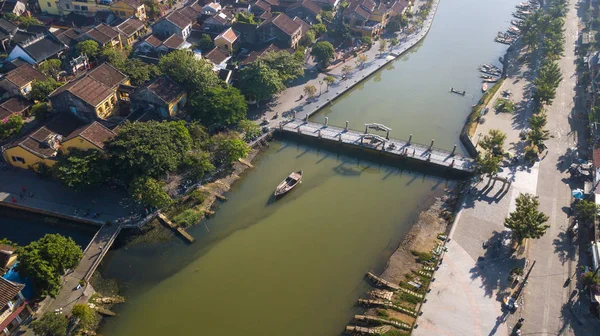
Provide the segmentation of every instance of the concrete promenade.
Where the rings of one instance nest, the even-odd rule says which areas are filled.
[[[390,154],[396,155],[400,158],[405,157],[411,160],[415,160],[424,162],[458,171],[470,173],[474,172],[475,164],[473,160],[469,158],[430,146],[412,143],[408,143],[402,140],[379,138],[382,141],[373,141],[369,138],[362,138],[369,135],[362,132],[300,120],[298,119],[286,123],[282,123],[278,129],[282,132],[302,135],[317,139],[327,140],[331,142],[337,142],[353,146],[384,152]]]
[[[422,29],[410,35],[398,34],[399,44],[380,54],[379,49],[379,41],[375,42],[369,51],[362,53],[370,59],[361,67],[357,67],[348,75],[346,79],[342,80],[342,65],[325,73],[318,73],[315,68],[306,70],[305,77],[315,77],[297,85],[289,87],[279,94],[274,104],[264,115],[273,127],[277,127],[280,119],[272,119],[276,113],[284,117],[290,117],[295,111],[298,118],[303,119],[306,115],[310,116],[318,111],[382,68],[419,43],[427,34],[433,22],[440,0],[433,0],[429,15],[423,23]],[[301,103],[298,98],[304,94],[303,88],[307,85],[314,85],[317,89],[319,94],[311,100],[305,98]],[[330,75],[336,78],[336,82],[327,88],[322,78]],[[350,60],[347,65],[354,66],[354,60]]]

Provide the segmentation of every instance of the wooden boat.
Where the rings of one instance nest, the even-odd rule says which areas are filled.
[[[482,92],[486,92],[488,88],[488,84],[487,83],[483,83],[482,88]]]
[[[274,193],[275,198],[282,196],[287,193],[295,187],[300,183],[301,183],[303,172],[301,171],[296,171],[298,172],[293,172],[284,180],[278,185]]]
[[[483,82],[488,83],[494,83],[498,81],[500,79],[496,77],[492,77],[494,78],[489,78],[483,79]]]
[[[463,95],[463,97],[466,93],[466,91],[462,90],[464,91],[460,91],[453,89],[455,88],[451,88],[450,91],[450,92],[455,93],[461,95]]]

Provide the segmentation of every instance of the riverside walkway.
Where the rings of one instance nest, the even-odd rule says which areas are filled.
[[[311,138],[320,141],[342,144],[364,150],[376,151],[402,159],[406,159],[410,161],[415,161],[463,173],[474,173],[476,166],[474,160],[455,153],[456,145],[452,152],[440,149],[434,147],[434,139],[430,146],[418,144],[411,142],[412,139],[405,141],[388,138],[374,134],[352,130],[348,128],[342,128],[311,122],[304,120],[295,119],[288,122],[282,122],[277,130],[284,134],[291,134]]]

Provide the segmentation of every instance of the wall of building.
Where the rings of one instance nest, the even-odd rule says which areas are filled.
[[[11,52],[7,58],[6,61],[11,61],[20,57],[21,58],[25,61],[32,65],[36,65],[36,61],[27,54],[21,47],[17,45]]]
[[[43,163],[50,167],[56,163],[56,160],[52,159],[45,159],[38,156],[18,146],[16,146],[5,150],[3,154],[5,161],[15,167],[26,169],[30,168],[35,168],[37,163]],[[18,157],[24,159],[25,163],[18,161],[14,161],[11,157]]]
[[[61,151],[66,155],[70,154],[69,153],[70,149],[74,148],[82,151],[86,151],[90,149],[94,149],[102,151],[101,150],[101,149],[92,143],[80,136],[78,136],[62,143],[61,144]]]
[[[77,116],[83,120],[87,121],[91,121],[95,120],[96,116],[95,108],[91,106],[77,97],[67,91],[63,92],[50,98],[51,103],[54,110],[58,112],[73,113]],[[75,110],[72,109],[73,106]]]
[[[166,20],[161,20],[157,22],[152,26],[152,28],[153,32],[166,37],[172,35],[172,34],[176,34],[183,37],[183,34],[181,29],[173,24]]]

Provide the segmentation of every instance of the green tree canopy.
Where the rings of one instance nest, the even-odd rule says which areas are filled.
[[[316,59],[319,64],[323,67],[327,67],[333,59],[335,55],[335,51],[333,46],[330,42],[326,41],[320,41],[313,46],[311,53]]]
[[[250,120],[244,119],[246,120],[241,120],[237,125],[240,131],[240,132],[244,134],[244,140],[249,141],[251,141],[255,139],[261,135],[262,131],[259,125],[258,125],[254,122]]]
[[[192,140],[184,122],[180,121],[162,122],[151,121],[147,122],[124,123],[118,134],[106,144],[106,151],[110,157],[114,170],[128,182],[132,177],[145,175],[157,178],[169,172],[175,171],[182,162],[186,152],[191,149]]]
[[[214,46],[214,44],[212,38],[207,34],[202,34],[202,35],[197,44],[197,47],[201,50],[208,50],[213,48]]]
[[[33,105],[31,109],[31,114],[36,118],[34,119],[42,121],[45,120],[49,115],[51,110],[49,104],[45,102],[41,102]]]
[[[316,35],[314,30],[308,30],[301,40],[301,44],[304,46],[309,46],[313,44],[314,43],[316,39]]]
[[[35,80],[32,84],[32,88],[28,96],[33,100],[42,102],[46,100],[50,94],[56,89],[62,85],[62,83],[58,82],[53,78],[50,77],[45,80],[41,81]]]
[[[144,0],[143,2],[145,6],[146,12],[148,16],[148,18],[152,21],[154,21],[161,17],[162,13],[161,7],[158,1],[156,0]]]
[[[24,121],[20,115],[14,114],[3,120],[0,120],[0,140],[6,139],[10,137],[19,133],[24,125]]]
[[[50,76],[55,78],[59,74],[62,69],[62,62],[58,59],[50,59],[40,64],[38,70],[47,76]]]
[[[124,69],[127,61],[128,55],[125,49],[118,49],[114,47],[107,45],[100,50],[98,57],[101,62],[108,62],[116,68],[120,70],[120,69]]]
[[[208,88],[217,85],[220,81],[212,69],[212,64],[203,59],[197,59],[191,51],[187,50],[176,50],[160,58],[159,65],[160,72],[167,75],[172,79],[184,87],[189,93],[196,92],[204,92]]]
[[[391,17],[388,23],[387,28],[389,31],[393,32],[397,32],[401,30],[402,28],[407,27],[409,22],[408,18],[404,15],[397,15],[392,17]]]
[[[477,163],[479,164],[479,169],[482,174],[486,174],[490,176],[495,175],[499,170],[502,157],[493,155],[489,151],[484,154],[480,153],[477,159]]]
[[[364,36],[362,37],[361,38],[361,42],[364,44],[369,46],[373,44],[373,41],[371,37],[369,36]]]
[[[314,97],[317,91],[317,88],[313,85],[305,85],[303,90],[305,95],[306,95],[310,98]]]
[[[575,204],[575,208],[577,213],[577,217],[581,220],[588,223],[593,222],[598,215],[598,207],[594,201],[585,200],[581,200]]]
[[[269,68],[276,70],[278,74],[280,79],[285,83],[289,82],[295,79],[304,75],[304,69],[302,60],[298,60],[294,55],[286,51],[281,51],[277,52],[270,52],[265,55],[260,60],[265,63]]]
[[[241,139],[237,133],[233,132],[221,133],[214,136],[211,139],[214,156],[215,161],[219,164],[231,165],[235,161],[246,156],[250,151],[250,149],[246,143]]]
[[[188,110],[191,116],[200,120],[204,125],[211,126],[232,126],[236,124],[241,120],[245,119],[248,107],[245,99],[238,89],[231,86],[214,86],[209,88],[201,94],[197,94],[192,97],[188,106]]]
[[[65,315],[61,314],[57,314],[53,312],[46,312],[39,318],[31,323],[32,329],[36,335],[45,336],[64,336],[67,334],[68,320]]]
[[[90,59],[95,59],[98,53],[100,48],[97,42],[93,40],[86,40],[80,42],[76,44],[75,49],[78,55],[84,54],[87,55]]]
[[[478,143],[480,147],[496,156],[503,154],[503,146],[506,139],[506,134],[496,129],[491,129],[488,134],[484,136],[482,140]]]
[[[215,168],[211,161],[211,157],[209,153],[201,150],[194,150],[187,153],[184,159],[184,163],[183,167],[186,173],[191,177],[198,180],[200,179],[207,173],[213,172]]]
[[[140,176],[131,181],[129,192],[132,198],[138,200],[144,205],[159,208],[163,208],[169,206],[172,202],[172,198],[164,191],[165,183],[164,183],[147,176]]]
[[[512,236],[513,242],[519,245],[527,238],[537,239],[543,236],[550,226],[543,224],[548,220],[548,216],[538,210],[539,204],[538,198],[530,194],[520,194],[516,200],[516,210],[510,213],[509,217],[505,219],[505,227],[512,230]]]
[[[72,310],[72,315],[79,319],[78,328],[82,330],[88,330],[95,326],[96,320],[96,313],[86,304],[75,304]]]
[[[148,64],[142,61],[138,58],[134,58],[130,59],[127,59],[125,63],[123,68],[119,70],[126,74],[130,80],[133,85],[140,85],[149,80],[157,77],[160,75],[160,71],[157,66],[152,64]]]
[[[37,293],[43,296],[49,295],[53,297],[57,294],[61,286],[61,277],[67,269],[73,268],[77,266],[82,256],[82,249],[69,237],[65,237],[58,234],[46,234],[44,237],[25,246],[18,249],[19,261],[17,268],[18,272],[23,275],[31,278],[34,282]]]
[[[315,37],[319,37],[326,33],[327,31],[327,29],[325,25],[321,23],[313,25],[312,25],[309,30],[313,31],[315,33]]]
[[[74,189],[79,190],[95,187],[106,181],[109,176],[109,169],[107,160],[104,158],[102,153],[95,149],[91,149],[86,151],[82,151],[71,147],[69,150],[69,155],[63,158],[52,167],[54,174],[61,182]]]
[[[260,102],[271,97],[285,88],[285,86],[277,70],[272,69],[265,63],[261,59],[245,67],[240,71],[238,83],[239,88],[245,96],[258,102]]]

